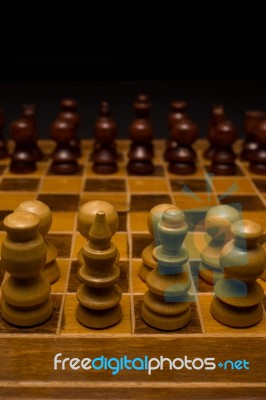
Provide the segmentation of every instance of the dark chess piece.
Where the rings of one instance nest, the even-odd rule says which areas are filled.
[[[262,226],[251,220],[240,220],[233,223],[231,228],[234,238],[223,247],[220,257],[220,263],[224,273],[224,278],[220,280],[216,283],[214,288],[215,296],[211,303],[210,311],[214,318],[222,324],[237,328],[245,328],[256,324],[262,319],[264,310],[262,302],[264,298],[264,291],[260,284],[256,281],[265,269],[266,256],[263,248],[258,242],[263,233]]]
[[[217,125],[215,129],[216,147],[213,155],[211,168],[211,172],[218,175],[232,175],[236,174],[236,166],[235,161],[236,155],[233,150],[232,146],[235,141],[237,137],[237,129],[233,123],[229,121],[225,121]]]
[[[258,149],[258,142],[256,138],[256,132],[257,126],[259,122],[260,121],[266,118],[266,113],[263,111],[256,110],[252,111],[246,111],[245,116],[245,124],[246,140],[244,141],[242,150],[241,155],[241,159],[245,161],[250,161],[250,157],[252,153],[253,152]]]
[[[24,104],[22,110],[22,118],[24,118],[32,124],[33,128],[33,136],[31,144],[31,150],[34,156],[36,161],[40,161],[43,157],[43,153],[37,144],[38,138],[39,140],[37,128],[37,123],[35,115],[35,105],[29,104]]]
[[[78,105],[77,101],[73,99],[67,98],[62,100],[60,104],[61,108],[61,112],[58,114],[58,118],[61,118],[73,124],[74,128],[74,133],[73,137],[70,142],[70,145],[76,157],[77,158],[81,157],[81,151],[80,140],[78,136],[77,131],[80,125],[80,115],[77,113]]]
[[[11,123],[10,132],[11,137],[15,142],[15,148],[11,156],[10,171],[17,174],[25,174],[33,172],[36,170],[36,159],[34,154],[33,154],[31,145],[33,141],[34,133],[33,126],[26,118],[21,118]]]
[[[4,138],[3,134],[3,130],[5,123],[5,117],[3,108],[0,108],[0,159],[3,159],[8,157],[9,156],[8,149],[6,144],[6,140]]]
[[[117,126],[111,115],[111,110],[109,105],[105,100],[101,104],[100,109],[99,116],[96,121],[94,129],[94,135],[95,139],[94,148],[92,155],[93,164],[92,168],[95,173],[104,174],[109,174],[117,172],[117,165],[116,160],[117,156],[115,144],[115,140],[117,133]]]
[[[197,125],[188,119],[183,119],[174,126],[172,130],[172,137],[178,142],[178,146],[171,149],[168,154],[169,166],[169,171],[176,174],[191,174],[195,173],[196,169],[196,154],[192,146],[197,138],[198,133],[198,129]]]
[[[215,151],[217,147],[216,143],[215,128],[219,123],[224,121],[226,120],[226,116],[223,105],[218,105],[220,106],[214,106],[212,110],[211,118],[210,118],[207,137],[210,144],[208,148],[206,149],[204,153],[204,157],[207,159],[212,160]]]
[[[266,119],[258,123],[256,130],[256,133],[255,137],[258,143],[258,145],[257,149],[251,152],[250,155],[250,171],[256,174],[260,174],[265,175],[266,173]]]
[[[74,126],[70,123],[65,120],[61,119],[56,119],[51,126],[51,138],[56,141],[57,145],[52,157],[51,171],[57,174],[73,174],[79,171],[79,165],[77,161],[73,150],[69,143],[73,137],[74,133]]]
[[[183,119],[187,118],[186,112],[187,108],[187,103],[183,101],[175,100],[171,103],[171,111],[168,116],[168,130],[170,134],[170,135],[166,142],[166,148],[164,154],[164,158],[167,162],[168,160],[168,155],[172,148],[174,148],[178,146],[178,144],[174,138],[172,136],[172,130],[176,123],[180,122]]]
[[[154,169],[152,161],[153,153],[153,146],[152,142],[153,134],[153,130],[152,125],[149,119],[149,115],[151,108],[151,104],[148,96],[144,94],[138,95],[133,107],[136,113],[136,117],[130,126],[129,130],[130,132],[130,137],[132,141],[129,153],[129,161],[127,165],[127,171],[132,174],[143,175],[153,174]]]

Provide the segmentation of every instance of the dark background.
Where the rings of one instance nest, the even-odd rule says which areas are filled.
[[[217,79],[215,66],[218,61],[213,57],[194,54],[190,56],[172,53],[130,53],[108,56],[94,54],[89,57],[81,57],[74,54],[70,57],[53,56],[44,52],[39,56],[17,52],[1,54],[0,63],[0,105],[5,108],[7,122],[5,132],[7,137],[10,122],[20,116],[21,104],[26,103],[35,103],[37,110],[37,119],[40,137],[49,137],[49,126],[58,113],[60,100],[65,97],[72,97],[78,100],[82,123],[80,130],[80,136],[92,138],[93,126],[101,100],[110,101],[114,116],[118,124],[118,137],[125,139],[128,135],[128,127],[133,117],[132,103],[137,93],[144,92],[150,95],[153,107],[151,117],[154,124],[154,136],[163,138],[167,137],[166,119],[169,112],[171,100],[176,99],[187,100],[189,115],[199,126],[199,133],[202,138],[206,135],[208,120],[212,104],[224,104],[228,117],[239,126],[239,134],[243,136],[243,122],[245,109],[266,109],[266,80],[242,79]],[[230,64],[223,67],[223,76],[240,77],[241,66],[247,66],[243,58],[230,59]],[[261,63],[257,75],[263,77]]]

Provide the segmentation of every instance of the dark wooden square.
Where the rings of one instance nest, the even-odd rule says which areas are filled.
[[[259,191],[263,193],[266,193],[266,180],[264,179],[253,179],[253,181]]]
[[[189,261],[191,271],[193,280],[195,287],[196,293],[207,292],[213,292],[213,286],[209,284],[200,277],[199,272],[199,266],[201,262],[200,260],[192,260],[194,261]]]
[[[42,324],[34,327],[24,328],[17,327],[9,324],[4,320],[0,313],[0,333],[23,334],[55,334],[56,332],[60,310],[62,303],[62,295],[52,294],[53,309],[54,309],[52,316],[48,320]]]
[[[171,179],[170,182],[172,190],[172,191],[177,192],[183,191],[184,186],[185,187],[187,187],[193,192],[206,192],[207,189],[206,186],[207,185],[206,180],[200,179],[196,179],[186,180],[174,179],[176,180]]]
[[[132,234],[132,257],[135,258],[141,258],[141,256],[142,250],[152,242],[152,239],[150,235],[148,234]]]
[[[201,208],[203,209],[198,209],[184,210],[184,212],[189,231],[196,232],[204,232],[205,230],[205,220],[206,214],[209,208]]]
[[[144,321],[141,316],[141,310],[143,302],[143,295],[135,295],[134,298],[135,322],[135,334],[167,334],[171,335],[182,334],[197,334],[202,333],[202,330],[197,308],[196,302],[192,302],[191,305],[192,318],[189,324],[183,328],[179,330],[171,331],[167,331],[156,329],[148,325]]]
[[[77,211],[77,210],[79,206],[79,202],[80,198],[79,195],[61,194],[40,194],[37,199],[43,202],[48,206],[49,206],[52,211]]]
[[[231,195],[219,200],[221,204],[226,204],[231,205],[239,210],[248,211],[262,211],[266,210],[265,206],[258,196],[252,195],[242,195],[244,196],[238,195]]]
[[[58,251],[58,257],[61,258],[69,258],[70,256],[72,240],[72,235],[70,234],[48,234],[47,236],[47,240],[53,244],[56,248]]]
[[[171,197],[168,195],[164,195],[157,194],[155,195],[131,195],[131,201],[130,210],[133,211],[149,211],[155,206],[162,203],[172,203]]]
[[[91,192],[126,192],[126,184],[124,179],[86,179],[84,187],[84,191]]]
[[[119,220],[119,222],[118,231],[122,232],[126,232],[127,230],[127,212],[118,212]]]
[[[7,191],[29,191],[29,192],[33,191],[37,191],[40,180],[38,179],[22,179],[14,178],[16,179],[8,178],[3,178],[2,182],[0,184],[0,190]]]

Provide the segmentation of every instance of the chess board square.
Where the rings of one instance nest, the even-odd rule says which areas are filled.
[[[58,267],[59,265],[61,275],[60,276],[58,280],[51,285],[51,293],[55,294],[61,294],[65,293],[66,284],[67,284],[68,275],[70,267],[70,261],[65,259],[58,259],[57,261]]]
[[[121,211],[127,211],[129,208],[129,206],[126,193],[107,193],[99,192],[95,194],[91,194],[87,192],[82,195],[80,201],[80,206],[87,202],[94,200],[102,200],[110,202],[115,208],[118,212]]]
[[[18,207],[21,202],[29,200],[34,200],[36,197],[36,195],[32,193],[16,193],[16,195],[12,195],[9,193],[2,192],[0,198],[0,207],[1,211],[8,210],[13,210]]]
[[[199,266],[201,262],[200,260],[190,260],[189,263],[192,276],[196,293],[207,292],[213,292],[213,286],[204,281],[199,275]]]
[[[135,178],[129,178],[129,188],[132,193],[148,192],[147,191],[147,187],[150,193],[151,192],[158,193],[162,192],[164,193],[169,191],[168,184],[167,186],[167,182],[165,179],[157,178],[158,179],[150,178],[143,178],[137,177]]]
[[[149,212],[147,211],[145,212],[131,212],[129,216],[130,218],[130,223],[131,231],[142,231],[147,232],[148,230],[147,224],[147,220]]]
[[[195,193],[189,194],[191,193],[188,192],[184,193],[174,194],[173,198],[174,196],[175,203],[178,207],[184,211],[189,211],[193,209],[198,209],[199,212],[203,211],[202,210],[202,209],[206,210],[211,207],[215,205],[219,204],[217,200],[215,195],[212,193],[208,194],[204,193]]]
[[[6,216],[13,212],[13,210],[4,210],[2,211],[1,209],[0,214],[0,229],[1,231],[4,230],[3,221]]]
[[[79,168],[77,172],[70,174],[73,176],[82,176],[84,171],[84,165],[82,165],[78,160],[79,166]],[[55,174],[51,169],[51,167],[50,167],[47,172],[47,176],[63,177],[62,176],[61,174]]]
[[[125,179],[103,179],[99,178],[101,179],[86,179],[84,187],[84,191],[87,192],[126,192],[126,186]]]
[[[139,212],[140,211],[149,211],[155,206],[162,203],[170,203],[171,205],[172,201],[170,195],[164,194],[148,195],[133,195],[135,194],[131,195],[131,201],[130,210]]]
[[[91,335],[95,334],[98,337],[108,334],[109,335],[114,335],[118,334],[119,336],[124,335],[130,335],[132,330],[131,323],[130,298],[128,295],[123,295],[120,303],[122,308],[122,317],[121,321],[117,324],[111,327],[104,329],[97,330],[86,327],[80,324],[77,320],[75,315],[78,302],[75,294],[67,294],[65,300],[63,315],[62,317],[61,334],[66,334]]]
[[[153,173],[148,176],[158,177],[162,177],[166,175],[165,174],[164,171],[163,166],[159,165],[154,165],[154,169]],[[135,174],[128,173],[129,176],[132,176],[139,177],[139,175],[135,175]]]
[[[263,193],[266,193],[266,179],[253,179],[253,181],[259,191]]]
[[[126,232],[127,230],[127,213],[125,212],[118,212],[119,221],[118,232]]]
[[[149,234],[134,234],[136,233],[132,234],[132,258],[141,258],[141,254],[144,248],[150,244],[152,240]]]
[[[7,191],[27,191],[31,192],[33,191],[37,191],[39,184],[40,180],[38,179],[31,178],[31,179],[24,178],[18,179],[20,178],[4,178],[0,184],[0,190]]]
[[[227,198],[220,199],[220,203],[223,204],[228,204],[234,206],[234,204],[236,204],[235,208],[239,204],[241,207],[243,211],[254,211],[252,210],[261,211],[265,211],[266,207],[263,203],[259,197],[251,195],[232,195],[225,197]]]
[[[182,191],[184,187],[188,187],[191,191],[196,192],[206,192],[206,180],[200,179],[189,179],[185,180],[175,179],[177,180],[171,179],[170,182],[171,187],[173,192],[178,192]]]
[[[75,212],[53,212],[52,215],[53,220],[50,232],[71,232],[71,234],[74,230],[75,222],[77,213]]]
[[[40,192],[45,193],[79,193],[81,189],[82,185],[82,178],[63,176],[59,176],[57,177],[49,177],[44,178],[41,185]]]
[[[226,326],[222,324],[215,320],[215,318],[211,315],[210,311],[210,307],[214,294],[209,294],[201,293],[198,297],[201,311],[203,318],[204,329],[206,334],[221,334],[225,335],[228,334],[232,334],[239,335],[239,329],[234,328]],[[246,328],[241,329],[241,336],[253,334],[265,334],[266,330],[266,319],[265,314],[262,320],[254,326]]]
[[[215,189],[217,193],[222,194],[228,193],[229,194],[233,192],[237,193],[254,193],[255,195],[255,190],[252,184],[248,179],[240,177],[234,177],[236,178],[228,177],[214,177],[213,180],[213,184]]]
[[[32,327],[24,328],[17,327],[9,324],[3,319],[0,312],[0,335],[3,334],[54,334],[56,333],[59,315],[62,304],[62,295],[52,294],[51,297],[52,297],[53,307],[54,310],[52,315],[47,321],[40,325]]]
[[[167,335],[186,334],[197,334],[202,333],[201,325],[196,303],[194,302],[191,303],[191,308],[192,318],[189,324],[183,328],[178,330],[172,331],[167,331],[156,329],[150,326],[145,323],[141,316],[141,310],[143,302],[143,295],[134,295],[134,300],[135,322],[135,334],[152,334],[157,335],[162,333]]]
[[[53,211],[62,211],[66,212],[71,211],[77,211],[79,204],[80,199],[79,195],[71,194],[40,194],[37,199],[43,202]]]
[[[47,235],[47,240],[53,244],[56,248],[58,251],[58,258],[69,258],[70,256],[72,240],[72,235],[70,234],[61,234],[63,233],[57,234],[51,234],[51,233]]]

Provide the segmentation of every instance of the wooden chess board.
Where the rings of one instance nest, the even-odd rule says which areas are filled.
[[[198,166],[196,174],[186,176],[179,176],[169,173],[162,157],[163,141],[155,141],[155,171],[153,176],[142,177],[128,176],[126,169],[126,156],[129,144],[126,140],[118,142],[119,156],[119,168],[117,174],[101,176],[93,173],[89,157],[91,142],[85,140],[82,144],[83,155],[80,161],[80,172],[73,176],[56,176],[49,172],[49,157],[38,163],[37,171],[28,175],[14,175],[9,172],[7,159],[0,162],[0,240],[5,236],[2,221],[21,201],[35,199],[45,202],[53,211],[53,223],[48,239],[59,249],[58,261],[61,271],[61,278],[52,285],[54,312],[50,320],[38,327],[27,329],[12,328],[0,318],[0,398],[42,398],[85,399],[89,398],[132,399],[138,397],[152,399],[166,398],[173,399],[180,397],[191,399],[266,398],[266,375],[265,370],[266,348],[266,317],[256,326],[246,329],[235,329],[223,326],[211,317],[209,310],[214,288],[197,277],[201,250],[204,246],[204,214],[209,207],[218,204],[241,203],[244,217],[253,219],[261,223],[266,231],[266,177],[253,175],[248,170],[248,165],[238,161],[237,176],[208,178],[212,183],[212,190],[208,192],[206,188],[206,175],[209,171],[207,162],[202,157],[202,152],[206,145],[204,141],[197,141]],[[138,276],[142,249],[151,241],[147,228],[146,221],[149,210],[159,203],[174,203],[184,210],[194,210],[197,221],[191,227],[184,244],[190,252],[189,268],[193,281],[191,291],[196,296],[192,306],[192,320],[189,325],[179,331],[169,332],[160,331],[147,326],[141,318],[140,312],[146,285]],[[77,231],[76,215],[80,206],[86,202],[95,199],[107,200],[114,204],[119,214],[119,228],[113,239],[119,248],[121,275],[119,283],[123,291],[122,305],[123,318],[119,324],[108,329],[97,331],[85,328],[76,321],[75,314],[77,302],[75,293],[80,283],[77,277],[77,252],[85,241]],[[187,356],[191,358],[214,357],[217,364],[229,360],[249,360],[250,370],[225,369],[217,367],[211,371],[182,369],[178,370],[156,370],[149,376],[145,370],[123,370],[114,376],[111,371],[53,370],[53,360],[56,353],[62,353],[65,357],[92,358],[101,356],[118,358],[126,355],[131,359],[145,356],[174,358]],[[43,140],[41,147],[47,155],[52,151],[53,142]],[[0,285],[6,278],[0,269]],[[266,281],[259,281],[266,292]],[[193,194],[183,190],[185,185]],[[236,151],[241,147],[236,142]]]

